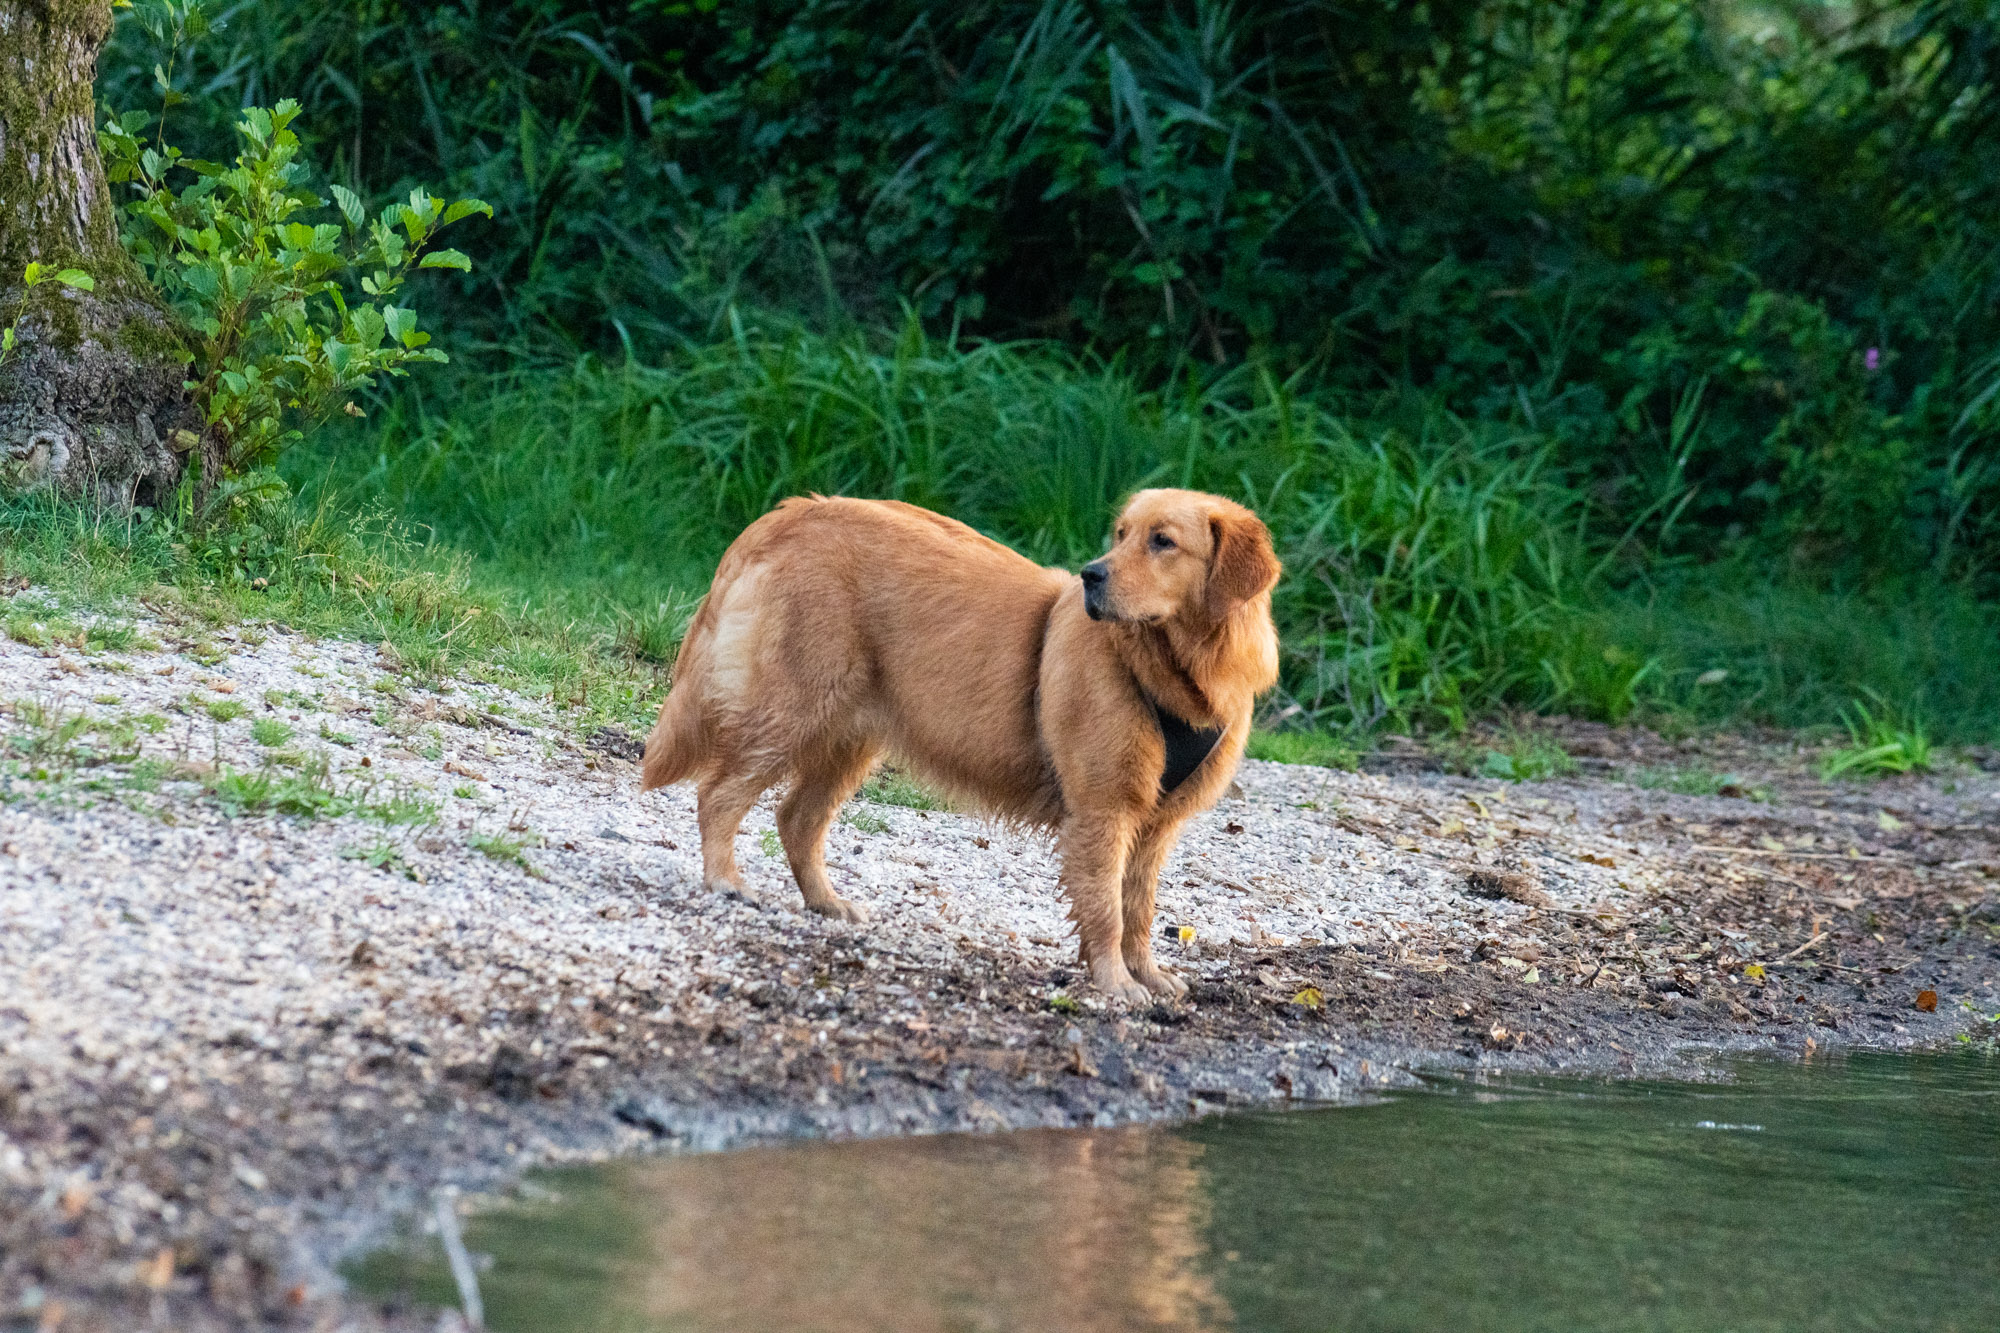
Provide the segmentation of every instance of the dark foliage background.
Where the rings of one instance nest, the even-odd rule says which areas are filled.
[[[1747,541],[1764,557],[1855,580],[1926,568],[1993,587],[2000,394],[2000,5],[1987,0],[1851,5],[1469,0],[1209,4],[1044,3],[470,0],[439,4],[266,2],[236,6],[170,77],[193,101],[172,113],[177,137],[220,152],[234,106],[293,94],[305,100],[307,131],[336,180],[380,197],[417,178],[494,201],[498,212],[450,321],[464,339],[508,349],[654,347],[710,333],[729,303],[788,310],[820,323],[894,324],[900,306],[986,336],[1052,338],[1118,354],[1156,378],[1248,359],[1309,367],[1323,389],[1370,401],[1420,393],[1466,415],[1511,419],[1558,440],[1564,464],[1590,481],[1613,529],[1671,492],[1677,520],[1652,530],[1665,553],[1710,556]],[[128,23],[106,58],[102,91],[114,106],[152,103],[156,45]]]

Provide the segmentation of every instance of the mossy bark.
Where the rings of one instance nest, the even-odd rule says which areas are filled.
[[[106,0],[0,0],[0,325],[16,324],[16,350],[0,368],[0,490],[51,488],[71,497],[114,507],[157,502],[177,483],[185,461],[171,442],[201,425],[185,394],[184,344],[157,295],[120,245],[116,216],[96,145],[93,86],[97,54],[112,25]],[[93,276],[96,289],[87,292],[50,282],[28,290],[21,277],[29,262],[55,268],[78,267]]]

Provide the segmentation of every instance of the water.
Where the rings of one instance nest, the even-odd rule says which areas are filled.
[[[1041,1132],[788,1147],[543,1174],[547,1195],[472,1220],[467,1244],[495,1257],[482,1282],[490,1327],[503,1333],[1038,1331],[1209,1330],[1923,1330],[1930,1333],[2000,1330],[2000,1059],[1965,1056],[1860,1055],[1809,1066],[1745,1063],[1733,1084],[1447,1083],[1364,1107],[1213,1119],[1173,1129]],[[364,1289],[451,1304],[453,1290],[439,1258],[419,1252],[375,1256],[352,1274]]]

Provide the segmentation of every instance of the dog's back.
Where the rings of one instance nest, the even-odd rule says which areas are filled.
[[[820,752],[887,749],[934,781],[1004,816],[1045,823],[1060,817],[1060,796],[1039,734],[1034,704],[1043,633],[1050,608],[1072,576],[1042,568],[953,520],[901,503],[818,497],[788,501],[744,531],[724,557],[706,601],[685,635],[669,698],[647,746],[644,780],[648,788],[700,776],[718,766],[779,772],[811,764]]]

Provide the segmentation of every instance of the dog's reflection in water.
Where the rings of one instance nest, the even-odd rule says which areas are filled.
[[[1210,1277],[1213,1266],[1206,1251],[1207,1193],[1200,1146],[1163,1133],[1034,1131],[996,1138],[956,1136],[810,1146],[668,1160],[635,1168],[624,1176],[625,1203],[646,1230],[625,1300],[659,1328],[830,1333],[954,1333],[1002,1329],[1121,1333],[1127,1330],[1201,1330],[1227,1328],[1233,1322]]]

